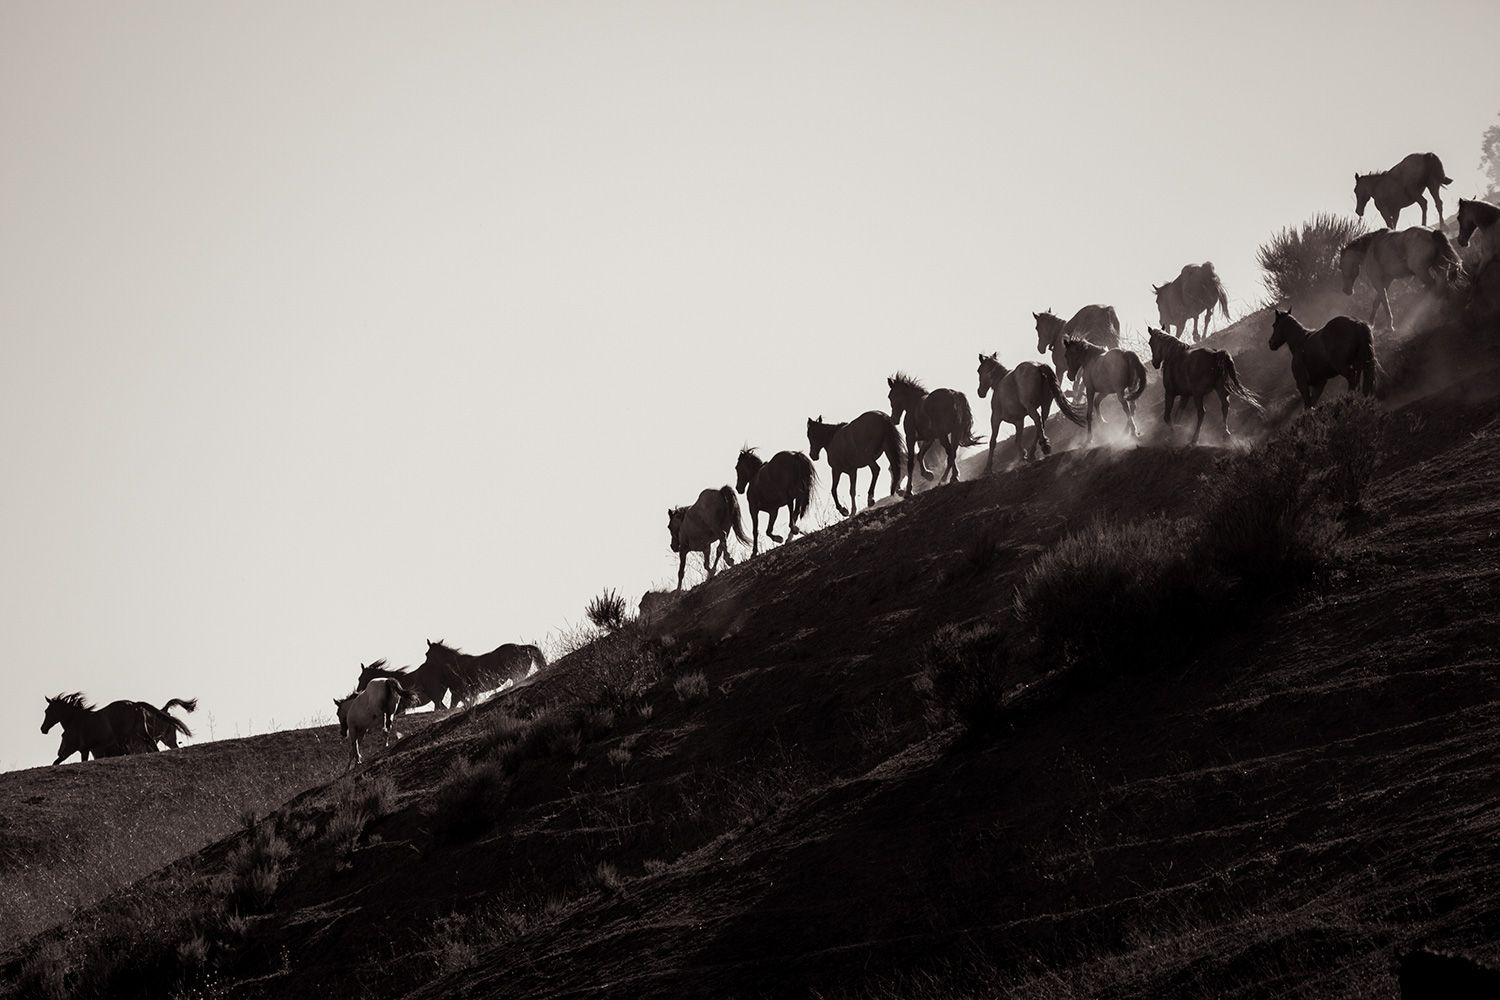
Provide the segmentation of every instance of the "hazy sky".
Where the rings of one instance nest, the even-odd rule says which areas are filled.
[[[38,734],[45,694],[81,688],[97,701],[200,696],[194,729],[222,737],[325,715],[363,660],[418,661],[428,636],[481,652],[507,640],[544,639],[606,584],[634,596],[674,573],[664,509],[731,480],[738,445],[803,449],[806,415],[843,419],[885,404],[883,377],[896,367],[973,393],[976,352],[1034,358],[1031,310],[1109,301],[1129,329],[1154,319],[1150,287],[1192,261],[1215,260],[1237,311],[1261,297],[1253,250],[1274,229],[1320,210],[1352,211],[1352,172],[1386,167],[1411,150],[1436,150],[1455,179],[1448,202],[1478,190],[1478,137],[1500,109],[1500,73],[1490,55],[1463,55],[1465,39],[1498,37],[1500,4],[1223,4],[898,3],[75,3],[7,1],[0,5],[0,630],[6,697],[0,704],[0,768],[50,762],[58,737]]]

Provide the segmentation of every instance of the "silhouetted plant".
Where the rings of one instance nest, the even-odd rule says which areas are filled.
[[[1335,287],[1339,277],[1339,252],[1346,244],[1367,231],[1360,219],[1328,213],[1319,213],[1299,226],[1282,228],[1257,250],[1257,262],[1263,271],[1262,282],[1273,303],[1291,304],[1320,291]]]
[[[922,688],[928,700],[928,719],[936,725],[960,724],[967,732],[981,734],[992,731],[1000,725],[1007,693],[1014,685],[1014,679],[1008,677],[1010,665],[1005,631],[996,623],[963,626],[945,626],[934,633],[924,652]]]
[[[623,628],[626,623],[625,602],[623,597],[612,588],[607,589],[590,601],[585,610],[586,617],[594,626],[609,632],[613,632]]]

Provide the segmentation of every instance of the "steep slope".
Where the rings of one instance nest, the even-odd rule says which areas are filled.
[[[277,825],[292,845],[263,913],[236,922],[237,945],[210,955],[234,996],[770,996],[885,988],[898,975],[896,995],[948,996],[962,986],[1040,996],[1258,995],[1297,983],[1315,996],[1391,996],[1390,955],[1413,940],[1492,950],[1500,935],[1496,785],[1485,778],[1500,709],[1497,638],[1500,412],[1494,356],[1457,333],[1425,340],[1423,358],[1467,357],[1469,375],[1398,409],[1372,503],[1377,512],[1326,591],[1222,622],[1222,637],[1186,668],[1120,679],[1038,702],[992,745],[964,746],[926,721],[916,684],[926,643],[941,626],[991,615],[1009,606],[1018,575],[1061,536],[1097,515],[1122,520],[1195,511],[1221,450],[1153,446],[1060,453],[1046,462],[880,507],[739,566],[682,598],[646,638],[624,633],[580,650],[529,685],[465,715],[441,720],[366,771],[290,802]],[[140,888],[187,908],[215,898],[242,836],[176,864]],[[377,780],[391,783],[389,801],[339,843],[321,834],[335,805]],[[32,955],[89,933],[95,918],[9,954],[0,977],[13,993],[36,979]],[[515,732],[563,721],[503,772],[485,763]],[[179,940],[128,939],[182,956]],[[473,774],[495,778],[466,797]],[[1427,383],[1430,363],[1402,384]]]

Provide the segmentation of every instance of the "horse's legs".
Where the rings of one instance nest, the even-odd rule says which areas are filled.
[[[718,558],[718,553],[713,551],[715,550],[711,542],[701,553],[704,566],[708,579],[712,580],[717,570]],[[710,563],[710,553],[714,552],[714,557],[712,563]]]
[[[990,473],[993,469],[994,455],[999,428],[1001,421],[998,413],[992,406],[991,423],[991,438],[988,451],[988,459],[986,469],[986,474]]]
[[[769,539],[779,543],[783,541],[782,537],[776,535],[774,531],[776,521],[780,508],[774,506],[770,511],[768,516],[767,535]]]
[[[1422,226],[1427,226],[1427,202],[1420,192],[1415,195],[1415,202],[1420,206],[1422,218]]]
[[[1198,442],[1205,411],[1203,396],[1198,395],[1191,397],[1196,407],[1197,420],[1192,438],[1190,443],[1195,446]]]
[[[857,513],[857,499],[856,495],[857,487],[857,479],[858,467],[856,466],[850,470],[849,476],[850,490],[850,515]]]
[[[719,548],[719,554],[723,559],[726,567],[731,567],[735,565],[735,561],[727,547],[728,533],[727,531],[720,537]]]
[[[1095,416],[1103,396],[1096,397],[1091,388],[1088,393],[1086,412],[1087,420],[1086,447],[1091,445],[1093,428]]]
[[[1227,441],[1232,438],[1232,434],[1230,430],[1228,421],[1229,415],[1229,396],[1227,387],[1222,386],[1217,390],[1221,401],[1222,415],[1222,426],[1224,438]]]
[[[1023,437],[1024,423],[1024,414],[1012,422],[1015,429],[1014,437],[1017,448],[1017,461],[1022,462],[1027,461],[1029,457],[1025,449]]]
[[[1437,227],[1441,228],[1443,221],[1443,209],[1439,185],[1434,183],[1429,190],[1434,202],[1437,218]]]
[[[677,578],[677,591],[681,592],[685,569],[685,562],[687,554],[686,547],[679,552],[679,570]],[[457,696],[455,692],[455,706],[456,708]]]
[[[944,446],[948,456],[948,469],[944,476],[945,481],[951,472],[953,482],[959,482],[959,473],[956,461],[958,435],[956,431],[950,433],[944,440]]]
[[[831,489],[834,504],[839,513],[844,516],[849,516],[849,511],[842,505],[839,495],[839,488],[843,474],[841,470],[834,468]]]
[[[751,508],[752,522],[752,557],[758,555],[759,523],[759,511],[753,507]],[[774,523],[774,511],[772,514],[772,523]]]
[[[1320,381],[1309,385],[1304,392],[1304,398],[1308,409],[1311,409],[1317,402],[1326,387],[1326,382]],[[1354,383],[1351,378],[1350,382],[1351,388]]]

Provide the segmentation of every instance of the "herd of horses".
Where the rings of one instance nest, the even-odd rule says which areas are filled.
[[[688,555],[697,552],[710,579],[721,562],[734,565],[727,545],[730,533],[759,553],[760,515],[768,515],[768,537],[780,543],[774,529],[781,509],[788,511],[788,536],[799,534],[798,521],[809,508],[820,455],[827,454],[833,504],[841,516],[856,514],[859,471],[869,472],[867,504],[874,504],[883,458],[892,495],[911,496],[915,473],[933,480],[926,456],[939,446],[946,460],[937,484],[959,479],[958,448],[979,444],[966,394],[952,387],[929,390],[911,376],[898,372],[887,379],[889,412],[872,409],[845,423],[829,423],[821,416],[806,420],[808,454],[783,450],[764,462],[752,448],[741,449],[736,467],[737,491],[746,495],[752,526],[747,540],[736,494],[727,487],[703,490],[693,504],[668,509],[669,548],[678,555],[677,592],[682,590]],[[1339,315],[1317,330],[1306,329],[1290,312],[1274,309],[1268,348],[1289,350],[1293,380],[1305,408],[1314,406],[1329,381],[1342,376],[1351,390],[1373,396],[1379,368],[1372,327],[1382,311],[1393,330],[1395,325],[1388,295],[1392,281],[1413,277],[1431,291],[1463,274],[1463,263],[1445,232],[1427,228],[1426,193],[1431,195],[1441,227],[1443,207],[1439,190],[1450,182],[1437,155],[1416,152],[1387,171],[1355,175],[1356,213],[1361,216],[1371,200],[1388,227],[1359,236],[1340,249],[1337,263],[1344,293],[1350,296],[1362,276],[1376,294],[1369,321]],[[1086,444],[1091,444],[1101,402],[1113,395],[1124,413],[1127,433],[1137,438],[1136,403],[1147,388],[1148,372],[1137,353],[1120,347],[1120,322],[1113,306],[1090,303],[1066,319],[1050,310],[1033,314],[1039,354],[1050,356],[1051,366],[1025,360],[1009,368],[994,354],[979,354],[977,395],[991,401],[991,426],[986,473],[993,471],[1000,426],[1013,426],[1019,462],[1052,451],[1045,427],[1054,406],[1066,420],[1087,428]],[[1228,297],[1212,262],[1185,265],[1173,280],[1153,286],[1160,327],[1147,326],[1151,366],[1160,372],[1164,423],[1170,428],[1177,405],[1193,405],[1196,421],[1190,443],[1199,443],[1208,396],[1219,398],[1222,435],[1228,440],[1231,399],[1263,415],[1263,401],[1241,382],[1229,352],[1196,346],[1208,333],[1215,309],[1228,319]],[[1477,232],[1486,240],[1476,274],[1487,275],[1500,291],[1500,268],[1493,249],[1500,236],[1500,206],[1460,198],[1458,245],[1467,247]],[[1421,207],[1423,226],[1397,230],[1400,212],[1413,203]],[[1028,447],[1023,432],[1028,419],[1035,428]],[[847,508],[841,495],[843,477],[849,477]],[[1063,390],[1063,378],[1071,381],[1071,398]]]
[[[843,517],[856,514],[859,470],[869,470],[867,505],[875,504],[882,459],[889,476],[889,494],[911,496],[914,475],[935,479],[926,457],[939,446],[946,460],[937,484],[959,480],[958,449],[978,444],[968,397],[957,388],[928,389],[912,376],[897,372],[886,381],[888,410],[870,410],[847,422],[806,421],[807,453],[781,450],[765,461],[752,447],[741,448],[735,464],[736,486],[704,489],[692,504],[667,510],[671,551],[679,555],[677,590],[681,592],[688,554],[700,553],[707,576],[734,562],[727,545],[730,533],[759,555],[760,515],[767,514],[766,535],[776,543],[801,533],[798,523],[810,509],[818,460],[827,455],[833,504]],[[1307,329],[1289,312],[1274,310],[1268,347],[1290,351],[1292,376],[1305,408],[1314,406],[1328,381],[1342,376],[1351,390],[1373,395],[1379,369],[1371,327],[1382,310],[1394,329],[1387,288],[1398,279],[1413,277],[1429,290],[1460,275],[1464,265],[1442,229],[1428,229],[1425,193],[1430,195],[1442,226],[1441,187],[1451,183],[1436,155],[1417,152],[1387,171],[1355,175],[1356,214],[1373,201],[1387,228],[1357,237],[1340,250],[1338,264],[1346,296],[1362,276],[1377,294],[1368,322],[1340,315],[1316,330]],[[1131,436],[1138,436],[1135,405],[1147,388],[1148,373],[1140,356],[1120,346],[1120,323],[1113,307],[1092,303],[1065,320],[1050,310],[1034,314],[1038,354],[1050,356],[1050,365],[1025,360],[1009,368],[994,354],[979,354],[977,393],[990,401],[990,437],[986,472],[993,471],[1000,426],[1014,427],[1018,462],[1052,452],[1045,428],[1053,407],[1066,419],[1086,429],[1089,444],[1102,401],[1115,396]],[[389,739],[395,715],[426,704],[443,709],[475,704],[481,693],[521,680],[548,663],[537,646],[508,643],[478,656],[430,639],[421,666],[392,670],[383,659],[361,666],[353,693],[334,700],[342,738],[350,742],[350,768],[361,762],[359,739],[378,726]],[[1228,439],[1230,399],[1263,413],[1261,399],[1241,383],[1230,353],[1187,344],[1189,322],[1194,345],[1206,337],[1216,308],[1228,319],[1228,297],[1212,263],[1187,264],[1173,280],[1153,286],[1160,328],[1147,325],[1151,366],[1160,373],[1167,427],[1178,402],[1193,404],[1197,415],[1191,443],[1199,442],[1208,396],[1219,397],[1224,438]],[[196,699],[172,699],[159,708],[140,701],[117,701],[96,710],[79,692],[48,697],[41,732],[63,727],[56,765],[77,752],[83,760],[152,751],[192,732],[170,709],[196,710]],[[1482,201],[1459,199],[1457,245],[1467,247],[1476,234],[1483,239],[1474,295],[1491,288],[1500,307],[1500,207]],[[1400,212],[1414,203],[1421,207],[1423,226],[1397,230]],[[746,495],[752,531],[746,536],[737,494]],[[787,510],[787,534],[775,533],[781,509]],[[1028,448],[1022,432],[1028,419],[1035,429]],[[847,509],[840,494],[844,476],[849,478]],[[1063,390],[1064,377],[1071,381],[1071,399]]]

